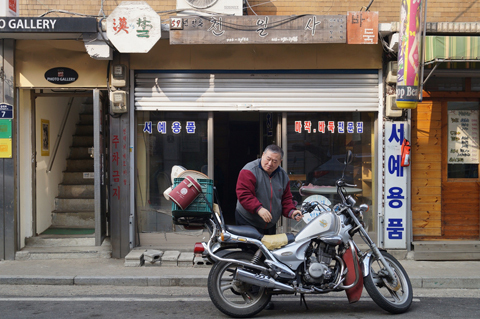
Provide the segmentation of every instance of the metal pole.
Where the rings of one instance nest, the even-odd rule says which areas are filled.
[[[424,11],[424,24],[422,42],[422,51],[420,57],[421,55],[421,75],[419,79],[420,83],[420,90],[419,101],[420,103],[423,99],[423,85],[424,83],[423,78],[424,74],[425,56],[425,45],[426,35],[427,15],[427,4],[428,0],[425,0]]]

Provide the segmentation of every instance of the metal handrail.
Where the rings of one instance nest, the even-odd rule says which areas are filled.
[[[64,130],[73,102],[74,97],[71,97],[66,110],[62,123],[60,127],[59,133],[57,134],[57,138],[53,149],[53,153],[50,159],[47,171],[45,172],[49,173],[51,171],[54,161],[56,157],[56,153],[57,153],[60,142],[63,135]]]

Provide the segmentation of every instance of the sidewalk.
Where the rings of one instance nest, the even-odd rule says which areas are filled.
[[[0,261],[0,284],[5,285],[97,285],[134,286],[206,286],[210,267],[206,265],[202,268],[192,267],[165,266],[139,267],[125,267],[125,259],[108,259],[98,258],[96,259],[42,260]],[[418,261],[405,259],[400,261],[409,275],[413,288],[439,288],[462,289],[480,289],[480,261],[454,262],[450,261],[444,262]]]

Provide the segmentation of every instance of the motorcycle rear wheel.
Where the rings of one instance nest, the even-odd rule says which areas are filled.
[[[233,278],[237,267],[242,267],[234,263],[220,262],[216,262],[209,273],[208,284],[208,289],[209,295],[213,303],[220,311],[229,316],[237,318],[244,318],[251,317],[262,311],[271,299],[271,295],[267,293],[266,288],[252,285],[234,280]],[[225,258],[250,262],[254,254],[243,252],[235,252],[229,254]]]
[[[405,270],[395,257],[383,251],[381,253],[394,272],[397,280],[397,285],[393,286],[392,282],[387,279],[386,271],[381,263],[373,255],[370,261],[370,274],[364,278],[364,286],[370,296],[377,305],[383,309],[393,314],[398,314],[406,312],[409,308],[412,302],[413,296],[413,289],[409,278]]]

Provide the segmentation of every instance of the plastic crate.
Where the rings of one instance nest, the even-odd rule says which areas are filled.
[[[174,223],[180,225],[202,225],[210,218],[212,213],[211,208],[213,204],[213,180],[209,179],[197,179],[197,181],[200,185],[202,189],[202,192],[189,206],[182,210],[175,202],[172,202],[172,218]],[[174,188],[184,180],[184,178],[175,178],[173,188]]]

